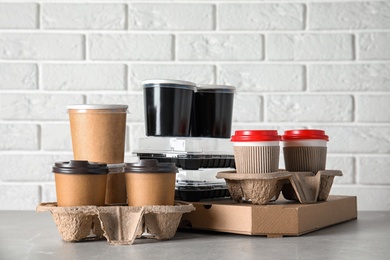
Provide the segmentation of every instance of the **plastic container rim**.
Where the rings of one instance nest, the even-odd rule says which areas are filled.
[[[111,111],[104,111],[104,112],[109,113],[113,112],[120,113],[127,113],[128,111],[128,105],[110,104],[82,104],[80,105],[71,105],[67,106],[67,109],[68,113],[76,112],[80,113],[81,112],[87,112],[87,110],[89,110],[95,112],[103,112],[99,110],[113,110]],[[72,110],[76,110],[77,111],[72,111]]]
[[[216,93],[214,92],[231,93],[235,93],[236,91],[236,87],[228,85],[222,85],[204,84],[199,84],[197,85],[196,86],[196,92],[209,92]]]
[[[195,90],[196,88],[196,83],[195,83],[188,81],[179,80],[161,79],[154,79],[156,80],[150,79],[152,80],[146,80],[142,82],[143,87],[146,88],[160,87],[171,88],[179,88]]]

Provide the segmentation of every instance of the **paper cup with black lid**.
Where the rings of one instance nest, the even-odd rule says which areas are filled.
[[[193,103],[191,129],[191,136],[196,137],[230,138],[231,134],[231,128],[235,87],[226,85],[197,85]]]
[[[144,101],[145,127],[147,137],[148,136],[182,136],[186,137],[190,136],[191,114],[192,105],[196,84],[191,82],[178,80],[154,79],[156,80],[147,80],[142,82],[143,87]]]
[[[160,205],[174,205],[175,187],[177,168],[174,163],[161,163],[154,159],[145,159],[135,163],[126,163],[125,166],[126,185],[128,201],[129,206]]]
[[[77,206],[92,205],[101,206],[105,204],[106,185],[107,175],[109,171],[106,164],[96,163],[91,163],[87,161],[76,160],[72,160],[68,162],[56,162],[52,169],[52,170],[55,175],[55,180],[57,200],[57,206]]]
[[[329,138],[323,130],[311,129],[299,129],[295,130],[286,130],[282,136],[283,151],[286,170],[294,172],[304,171],[311,172],[315,174],[320,170],[325,170],[327,153],[327,143]]]
[[[280,145],[279,147],[280,136],[276,130],[237,130],[231,138],[231,142],[233,142],[235,163],[237,173],[265,173],[278,171],[279,163]]]
[[[72,105],[67,107],[69,116],[73,151],[75,161],[76,160],[86,160],[96,162],[100,162],[108,164],[124,163],[125,137],[126,127],[127,105]]]

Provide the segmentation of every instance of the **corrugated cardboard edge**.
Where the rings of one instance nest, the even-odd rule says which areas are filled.
[[[150,237],[161,240],[171,239],[175,235],[183,213],[187,213],[196,210],[194,206],[188,202],[176,201],[174,206],[146,206],[140,207],[118,206],[105,206],[101,207],[93,206],[65,207],[57,207],[56,202],[46,203],[42,203],[37,206],[36,212],[50,211],[52,215],[62,238],[66,241],[74,241],[89,240],[94,238],[88,238],[92,230],[97,232],[96,239],[100,239],[106,237],[108,243],[116,245],[126,245],[133,244],[136,238],[141,236],[144,231],[150,233]]]
[[[328,201],[311,204],[304,204],[285,202],[280,204],[264,205],[258,205],[239,203],[234,202],[230,200],[219,200],[207,202],[194,202],[196,211],[183,215],[180,225],[181,228],[206,230],[231,233],[247,235],[255,235],[271,237],[294,236],[298,236],[340,223],[352,220],[357,218],[357,198],[354,196],[329,196]]]

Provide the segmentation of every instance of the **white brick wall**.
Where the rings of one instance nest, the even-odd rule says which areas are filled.
[[[264,0],[237,1],[233,0],[179,0],[175,1],[159,0],[86,0],[79,3],[72,0],[0,0],[0,209],[34,209],[39,202],[55,200],[55,189],[51,167],[54,162],[68,160],[72,157],[68,117],[65,107],[70,104],[101,103],[123,103],[129,105],[126,153],[126,160],[132,160],[132,149],[137,146],[138,138],[144,136],[142,90],[140,81],[151,78],[171,78],[204,83],[230,84],[237,87],[233,116],[233,129],[251,128],[277,129],[281,132],[286,129],[308,127],[324,129],[330,136],[327,168],[343,170],[344,176],[335,179],[332,194],[358,195],[359,210],[390,210],[390,178],[388,173],[390,166],[390,40],[390,1],[382,0],[282,0],[278,1]]]

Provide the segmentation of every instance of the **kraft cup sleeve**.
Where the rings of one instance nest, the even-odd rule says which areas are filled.
[[[259,173],[274,172],[278,170],[280,146],[234,146],[234,154],[237,173]]]

